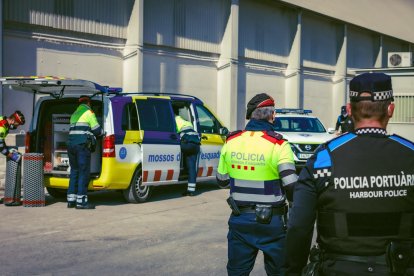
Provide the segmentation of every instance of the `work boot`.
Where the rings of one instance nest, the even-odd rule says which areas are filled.
[[[196,194],[193,192],[189,191],[185,191],[185,192],[181,194],[184,196],[193,196]]]
[[[95,209],[95,205],[94,205],[90,203],[85,203],[87,204],[78,205],[77,204],[75,208],[78,209]]]
[[[95,209],[95,205],[89,203],[88,201],[88,197],[85,195],[79,195],[77,196],[76,207],[74,208],[79,209]]]
[[[9,202],[11,203],[6,203],[3,205],[8,206],[21,206],[22,204],[22,202]]]
[[[75,208],[76,206],[76,202],[74,201],[70,201],[72,202],[67,202],[67,208]]]

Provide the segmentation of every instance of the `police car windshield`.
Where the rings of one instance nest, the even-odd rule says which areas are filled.
[[[323,133],[327,131],[322,124],[317,118],[303,117],[276,117],[274,124],[276,131],[285,132],[308,132]]]

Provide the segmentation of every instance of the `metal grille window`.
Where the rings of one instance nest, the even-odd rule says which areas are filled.
[[[395,105],[395,109],[394,114],[390,122],[397,123],[414,123],[414,95],[395,95],[394,98]]]

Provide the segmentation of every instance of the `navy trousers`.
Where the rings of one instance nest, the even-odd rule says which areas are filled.
[[[87,195],[88,187],[90,179],[90,167],[91,153],[84,143],[79,145],[68,145],[68,153],[70,168],[70,179],[69,183],[68,194]]]
[[[284,252],[286,232],[282,216],[274,215],[270,224],[261,224],[255,221],[255,213],[243,213],[239,216],[231,215],[228,222],[229,228],[228,237],[228,260],[227,267],[228,275],[249,275],[253,268],[258,251],[261,250],[264,255],[264,264],[267,275],[284,275],[284,271],[282,267],[284,262]]]
[[[182,142],[181,145],[181,150],[185,159],[185,162],[188,169],[188,183],[196,183],[196,179],[198,170],[197,165],[197,160],[198,154],[200,150],[200,145],[193,143],[188,143]]]

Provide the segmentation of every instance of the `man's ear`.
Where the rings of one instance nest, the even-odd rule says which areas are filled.
[[[396,104],[392,103],[388,106],[387,111],[387,113],[390,119],[391,118],[392,118],[394,112],[395,106],[395,105]]]

